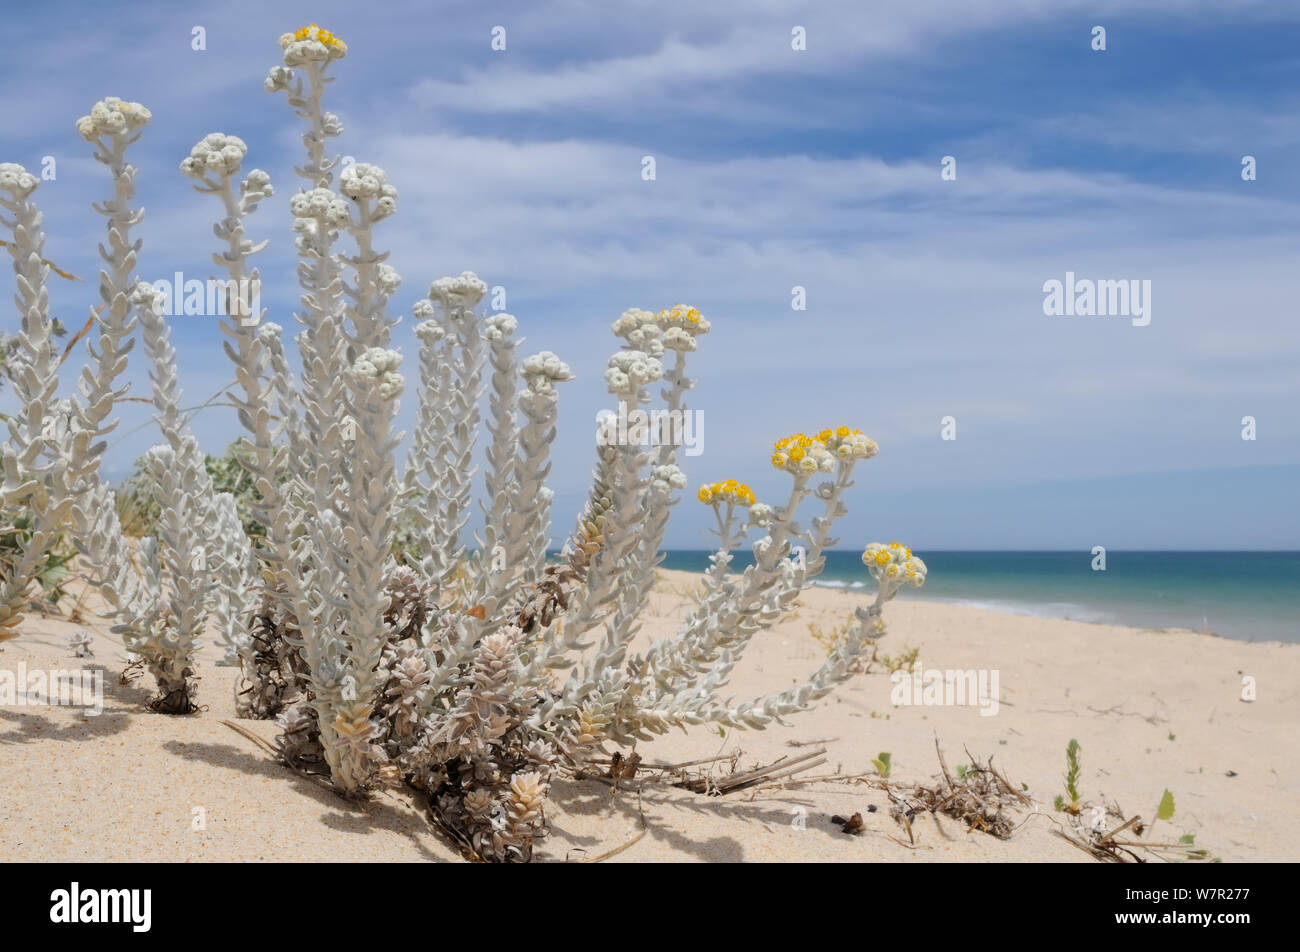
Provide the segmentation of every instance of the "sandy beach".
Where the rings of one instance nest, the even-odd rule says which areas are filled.
[[[789,726],[758,733],[696,728],[641,745],[637,752],[649,763],[675,763],[736,753],[739,770],[825,746],[827,762],[806,776],[875,774],[870,760],[889,751],[894,781],[925,781],[937,774],[936,735],[950,767],[988,759],[1009,779],[1025,786],[1034,804],[1015,813],[1020,828],[1004,841],[949,819],[923,815],[913,825],[914,844],[890,813],[887,793],[870,784],[831,780],[708,796],[638,778],[614,789],[596,780],[556,782],[547,811],[553,828],[537,858],[558,861],[598,857],[641,837],[605,861],[1095,862],[1056,833],[1065,824],[1051,803],[1063,789],[1066,744],[1076,737],[1082,748],[1081,790],[1085,800],[1151,819],[1166,787],[1175,795],[1176,816],[1158,824],[1153,839],[1172,841],[1186,835],[1221,860],[1295,861],[1300,855],[1300,750],[1290,737],[1300,719],[1300,646],[1232,641],[1194,632],[1143,630],[1020,616],[917,600],[905,594],[888,606],[889,631],[877,651],[891,658],[918,647],[921,668],[997,672],[997,713],[981,714],[980,705],[895,705],[889,675],[879,661]],[[102,669],[105,707],[95,718],[67,706],[0,706],[0,841],[9,860],[106,861],[460,860],[456,850],[437,834],[407,791],[382,791],[365,804],[347,803],[317,782],[290,771],[221,721],[234,719],[234,669],[215,666],[216,649],[204,648],[199,714],[172,718],[145,711],[148,683],[119,684],[123,656],[105,621],[90,614],[82,624],[33,614],[0,652],[0,671]],[[817,587],[802,594],[793,617],[755,639],[729,687],[736,700],[785,687],[817,666],[825,654],[808,627],[841,624],[865,595]],[[659,579],[640,639],[666,636],[689,609],[693,574],[664,571]],[[95,658],[79,662],[66,644],[73,631],[91,632]],[[861,812],[867,829],[857,837],[843,833],[830,817]],[[276,732],[270,722],[240,721],[267,740]],[[1256,700],[1242,701],[1243,675],[1256,678]]]

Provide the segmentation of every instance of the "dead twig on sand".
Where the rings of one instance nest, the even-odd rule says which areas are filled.
[[[222,720],[221,723],[253,742],[266,751],[277,760],[280,759],[280,753],[275,746],[250,730],[230,720]]]
[[[786,757],[773,763],[746,771],[737,772],[721,777],[715,777],[709,774],[684,778],[673,785],[699,793],[718,796],[778,780],[826,763],[826,749],[822,747],[803,755]]]
[[[673,764],[646,763],[638,761],[640,771],[676,771],[695,766],[733,759],[742,752],[738,751],[734,754],[726,754]],[[611,766],[616,760],[612,758],[604,760],[595,759],[582,761],[581,766]],[[616,754],[616,757],[622,760],[621,754]]]

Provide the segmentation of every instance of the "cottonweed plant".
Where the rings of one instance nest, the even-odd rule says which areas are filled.
[[[598,434],[592,490],[557,559],[546,558],[554,529],[547,481],[561,386],[573,373],[554,353],[520,354],[517,319],[479,309],[487,286],[471,272],[434,281],[412,310],[419,347],[413,388],[392,337],[391,302],[401,283],[383,247],[383,223],[398,211],[398,190],[373,163],[342,164],[329,147],[343,123],[323,106],[331,68],[348,54],[342,40],[314,25],[281,37],[282,61],[267,75],[266,90],[283,94],[304,128],[300,186],[290,197],[300,289],[294,368],[280,329],[258,305],[256,257],[267,242],[249,237],[259,204],[275,195],[267,172],[244,169],[248,146],[233,134],[207,134],[179,163],[197,190],[218,203],[215,261],[225,272],[224,345],[237,381],[229,396],[245,433],[239,457],[253,481],[259,537],[246,536],[233,497],[216,491],[181,405],[174,350],[157,292],[137,276],[133,169],[124,156],[150,118],[140,105],[106,98],[77,127],[112,174],[113,197],[96,208],[108,219],[95,342],[73,398],[57,401],[36,178],[14,165],[0,165],[0,193],[18,285],[21,412],[11,420],[3,457],[3,505],[35,516],[27,550],[0,587],[0,638],[14,636],[25,591],[53,533],[70,523],[94,567],[129,656],[157,679],[156,711],[194,711],[197,648],[212,631],[241,673],[236,705],[241,716],[278,719],[278,752],[295,768],[327,774],[342,795],[361,796],[385,784],[403,783],[425,794],[440,824],[478,858],[527,861],[545,830],[544,801],[553,777],[620,746],[693,724],[762,730],[811,705],[849,675],[864,644],[882,631],[881,606],[904,584],[921,584],[925,566],[898,545],[868,548],[867,561],[881,593],[817,671],[795,686],[736,703],[722,693],[751,638],[778,621],[823,564],[855,467],[878,451],[875,442],[847,427],[777,441],[771,463],[792,479],[788,499],[770,506],[734,479],[704,486],[697,496],[715,511],[718,543],[694,606],[676,634],[633,651],[672,508],[686,484],[673,439],[620,441],[612,423]],[[626,407],[665,409],[656,419],[680,418],[692,387],[688,359],[712,328],[696,308],[680,305],[658,311],[628,310],[612,324],[620,344],[603,373],[610,395]],[[136,329],[145,344],[162,442],[147,455],[144,470],[162,512],[153,535],[128,544],[97,465]],[[398,400],[410,389],[417,405],[409,452],[399,466]],[[484,454],[481,536],[469,538],[478,450]],[[732,573],[732,551],[750,544],[755,564]],[[818,510],[805,528],[795,515],[809,497]]]

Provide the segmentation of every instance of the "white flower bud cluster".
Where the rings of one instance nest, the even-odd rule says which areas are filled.
[[[85,141],[93,142],[104,136],[114,136],[128,134],[140,129],[149,122],[152,116],[148,109],[139,103],[121,100],[116,97],[107,97],[94,105],[89,116],[80,117],[76,124],[77,131]]]
[[[650,477],[650,490],[654,492],[666,495],[674,489],[680,490],[686,486],[686,476],[680,468],[672,464],[666,464],[652,467]]]
[[[671,308],[660,311],[655,320],[662,333],[663,346],[668,349],[687,352],[697,350],[696,338],[709,332],[711,326],[709,321],[703,318],[699,310],[679,303]]]
[[[290,202],[291,212],[297,220],[307,220],[332,230],[348,225],[351,219],[348,205],[337,193],[325,188],[316,188],[295,194]],[[300,231],[310,231],[304,226],[300,226],[296,220],[294,228]]]
[[[276,322],[264,322],[258,327],[257,336],[260,342],[265,346],[270,346],[273,344],[278,344],[281,339],[283,328]]]
[[[388,349],[374,347],[366,349],[355,362],[351,371],[358,380],[372,379],[375,383],[379,396],[385,400],[396,399],[403,392],[405,384],[404,378],[397,370],[401,363],[401,353]]]
[[[282,34],[279,41],[283,51],[284,64],[288,67],[305,66],[310,63],[326,63],[345,58],[347,51],[347,45],[331,33],[314,24],[308,27],[304,27],[293,33]]]
[[[431,309],[427,301],[422,301],[417,303],[414,310],[416,318],[427,317],[415,326],[415,335],[424,345],[433,346],[442,341],[446,335],[446,330],[435,320],[427,319],[428,315],[421,315],[420,310],[420,303]]]
[[[302,255],[306,255],[312,252],[320,226],[315,220],[306,218],[295,218],[293,222],[293,229],[296,234],[295,241],[295,249]]]
[[[879,448],[876,442],[857,430],[850,430],[846,427],[839,427],[834,434],[825,440],[826,448],[842,460],[868,459],[877,455]]]
[[[293,69],[280,65],[270,69],[264,83],[265,90],[272,93],[288,89],[294,78]]]
[[[635,397],[644,385],[659,380],[663,375],[663,366],[660,361],[643,351],[629,350],[622,350],[611,356],[604,377],[610,393],[614,395]]]
[[[257,201],[263,198],[272,196],[274,193],[269,174],[259,169],[253,169],[241,184],[241,193],[251,201]]]
[[[391,186],[385,186],[385,188],[390,190],[394,193],[390,195],[385,194],[377,199],[371,219],[377,221],[390,216],[396,212],[396,189]]]
[[[755,503],[749,509],[749,524],[755,527],[762,528],[767,528],[771,526],[774,515],[774,510],[769,504],[761,503]]]
[[[379,166],[363,163],[356,163],[343,170],[340,177],[340,189],[343,194],[352,199],[360,202],[369,199],[376,199],[373,219],[378,220],[393,214],[396,210],[397,189],[387,182],[386,174]]]
[[[144,281],[140,281],[132,288],[129,298],[133,307],[151,314],[161,315],[164,311],[167,299],[167,295],[153,285]]]
[[[518,329],[518,321],[514,316],[504,312],[490,314],[485,321],[485,339],[491,342],[499,342],[513,334]]]
[[[551,351],[543,351],[522,360],[521,373],[531,390],[541,394],[553,390],[553,383],[574,379],[570,367]]]
[[[239,172],[244,157],[247,153],[247,145],[241,138],[220,133],[210,133],[201,140],[191,149],[190,154],[180,164],[181,173],[193,178],[204,178],[207,171],[211,171],[219,177],[234,176]]]
[[[381,294],[390,298],[399,288],[402,280],[401,276],[392,266],[381,263],[378,267],[375,279],[376,287]]]
[[[426,298],[422,298],[414,303],[412,310],[413,317],[419,321],[425,321],[434,317],[434,310],[432,302]]]
[[[431,284],[428,297],[433,302],[444,306],[449,311],[458,308],[474,308],[486,293],[488,287],[474,272],[466,271],[457,277],[445,277],[437,279]]]
[[[39,182],[38,178],[30,173],[23,166],[13,163],[0,163],[0,189],[10,192],[18,200],[24,199],[38,187]]]
[[[642,351],[654,358],[661,358],[664,352],[664,346],[654,313],[637,308],[626,310],[611,326],[615,335],[623,338],[628,343],[629,349]]]
[[[630,308],[623,313],[611,326],[613,333],[626,339],[630,333],[634,333],[644,326],[653,325],[655,317],[653,313],[639,308]]]

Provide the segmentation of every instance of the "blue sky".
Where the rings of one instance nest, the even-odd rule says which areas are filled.
[[[772,500],[786,487],[766,461],[773,438],[846,422],[875,436],[882,454],[862,466],[839,537],[847,548],[875,538],[902,538],[917,548],[1300,548],[1295,489],[1300,482],[1300,268],[1300,7],[1284,2],[963,2],[782,4],[590,3],[235,3],[213,5],[123,3],[110,18],[95,4],[50,3],[6,12],[8,55],[0,66],[0,159],[39,168],[44,155],[57,158],[57,178],[39,189],[53,260],[90,278],[102,222],[87,206],[109,188],[72,126],[104,94],[143,101],[155,117],[133,158],[141,171],[141,278],[209,275],[214,202],[194,193],[175,167],[196,139],[213,130],[240,135],[280,189],[251,229],[273,242],[261,261],[271,319],[292,328],[296,293],[287,207],[300,134],[283,99],[261,90],[280,33],[314,20],[349,42],[328,102],[347,127],[337,151],[383,166],[400,189],[399,212],[379,233],[406,282],[396,300],[404,314],[434,278],[468,269],[504,288],[530,349],[555,349],[580,377],[563,391],[553,484],[563,530],[583,497],[592,460],[591,420],[608,402],[600,376],[614,341],[607,327],[625,308],[696,304],[714,323],[693,363],[705,425],[704,454],[684,461],[691,484],[735,475]],[[1152,281],[1152,321],[1043,315],[1043,282],[1066,275]],[[173,331],[187,397],[199,404],[232,378],[213,318],[180,317]],[[104,466],[117,477],[156,439],[143,405],[128,405]],[[213,407],[194,419],[202,442],[215,453],[240,432],[231,410]],[[94,282],[53,288],[55,312],[79,327],[94,293]],[[702,508],[688,498],[678,509],[669,545],[704,546]],[[410,359],[417,349],[407,321],[395,338]],[[1256,156],[1258,180],[1241,180],[1241,156]],[[942,156],[957,157],[957,180],[940,180]],[[657,181],[641,181],[641,157],[656,157]],[[808,310],[790,309],[792,286],[807,288]],[[1094,25],[1107,28],[1107,51],[1089,48]],[[956,417],[958,439],[940,440],[942,417]],[[1240,439],[1244,415],[1257,418],[1258,439]],[[806,28],[807,50],[790,49],[793,26]],[[495,25],[506,27],[507,50],[489,48]],[[191,50],[192,27],[206,29],[206,51]],[[131,370],[137,394],[148,393],[144,366]]]

